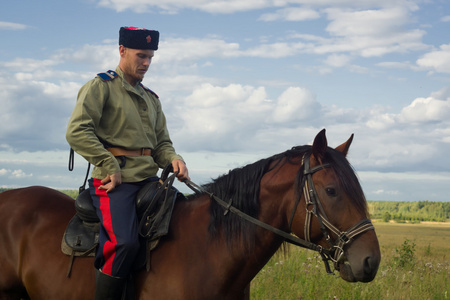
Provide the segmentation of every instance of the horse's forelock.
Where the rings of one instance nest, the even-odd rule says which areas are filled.
[[[368,216],[368,211],[366,199],[363,191],[354,169],[348,161],[340,152],[330,148],[328,152],[331,157],[332,163],[331,162],[332,167],[340,181],[343,188],[348,197],[351,199],[352,203],[360,213],[362,213]]]
[[[345,192],[358,211],[368,216],[367,205],[366,199],[364,193],[354,170],[352,166],[342,153],[332,148],[328,148],[325,157],[325,161],[321,163],[328,163],[336,174]],[[302,156],[306,153],[310,153],[311,146],[303,146],[294,148],[298,152],[296,153],[291,151],[290,155],[294,157]],[[303,164],[298,172],[296,180],[296,192],[301,194],[301,186],[304,169]]]

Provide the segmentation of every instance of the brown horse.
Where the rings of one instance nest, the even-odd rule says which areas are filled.
[[[138,299],[243,299],[248,297],[248,287],[251,281],[285,240],[319,251],[326,260],[330,259],[344,280],[368,282],[375,278],[380,260],[380,251],[377,237],[369,220],[364,195],[352,168],[345,157],[353,137],[335,149],[328,148],[324,129],[316,137],[312,146],[295,147],[285,152],[232,171],[208,184],[185,200],[176,203],[169,233],[151,255],[151,271],[142,270],[136,273],[136,291]],[[93,259],[76,257],[70,278],[66,276],[69,260],[60,250],[61,241],[65,228],[75,212],[73,199],[54,190],[42,187],[29,187],[0,193],[0,299],[93,299],[95,287]],[[219,203],[222,199],[227,203],[226,209]]]

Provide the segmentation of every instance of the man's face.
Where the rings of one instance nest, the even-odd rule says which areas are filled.
[[[134,85],[143,80],[144,76],[148,69],[151,63],[151,61],[154,55],[154,50],[142,49],[135,49],[127,48],[121,45],[119,47],[120,57],[121,55],[120,67],[123,72],[125,77],[130,84]]]

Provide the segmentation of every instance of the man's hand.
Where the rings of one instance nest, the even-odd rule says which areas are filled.
[[[177,177],[179,181],[183,182],[190,179],[189,175],[188,170],[185,164],[182,160],[175,160],[171,162],[173,167],[174,173],[178,172]]]
[[[122,183],[121,174],[122,173],[118,172],[116,173],[111,175],[107,175],[107,177],[100,181],[104,184],[98,187],[101,190],[106,190],[106,192],[109,192]]]

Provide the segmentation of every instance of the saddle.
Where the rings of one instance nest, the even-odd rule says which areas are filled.
[[[146,254],[143,263],[150,269],[149,260],[150,252],[158,246],[161,237],[167,235],[174,206],[176,200],[185,197],[172,185],[177,173],[167,176],[172,170],[170,164],[164,168],[159,181],[150,182],[141,188],[136,197],[136,207],[139,220],[139,234],[144,241],[143,245]],[[69,255],[71,259],[67,277],[69,277],[73,263],[74,257],[81,257],[94,256],[99,243],[98,241],[100,226],[100,221],[98,217],[90,195],[89,190],[84,190],[78,196],[75,201],[76,213],[70,221],[64,234],[61,245],[61,249],[64,254]]]

